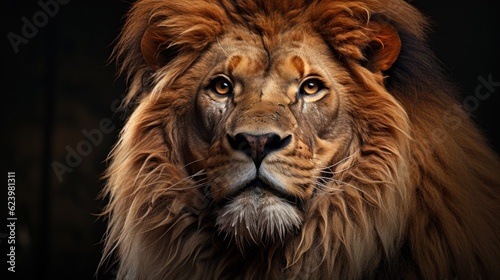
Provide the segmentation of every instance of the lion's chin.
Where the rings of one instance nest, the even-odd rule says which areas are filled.
[[[302,215],[300,210],[289,201],[280,197],[266,189],[256,186],[242,192],[226,203],[217,213],[216,222],[221,232],[235,241],[240,248],[250,244],[265,245],[275,241],[284,240],[285,236],[294,232],[302,225]]]

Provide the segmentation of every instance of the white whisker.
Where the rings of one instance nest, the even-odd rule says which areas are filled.
[[[356,153],[354,153],[350,155],[345,157],[333,164],[325,167],[315,169],[315,170],[319,170],[325,172],[325,170],[330,169],[331,169],[344,162],[350,159],[356,155],[358,154]],[[327,170],[326,172],[328,172]]]

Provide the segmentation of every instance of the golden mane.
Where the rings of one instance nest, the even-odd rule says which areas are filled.
[[[188,1],[138,0],[131,10],[114,54],[131,85],[123,106],[134,107],[111,156],[104,193],[110,200],[104,214],[110,217],[103,260],[115,253],[120,263],[119,278],[156,279],[356,279],[364,278],[405,279],[493,279],[500,274],[500,189],[499,160],[457,101],[454,88],[444,77],[427,45],[425,37],[427,24],[423,16],[406,2],[397,0],[313,0],[274,1],[256,0],[194,0]],[[314,195],[302,205],[301,224],[294,233],[253,245],[225,237],[219,226],[221,219],[214,216],[216,204],[204,169],[196,166],[206,151],[189,140],[197,125],[193,92],[203,87],[198,84],[204,74],[201,65],[211,58],[205,57],[228,31],[241,30],[261,38],[264,49],[269,50],[284,44],[282,34],[296,30],[318,34],[330,48],[331,57],[344,71],[337,75],[341,86],[350,92],[344,107],[353,134],[348,146],[341,147],[334,158],[320,159],[330,164],[323,171]],[[337,147],[333,142],[323,141],[326,149]],[[334,187],[340,181],[346,188]]]

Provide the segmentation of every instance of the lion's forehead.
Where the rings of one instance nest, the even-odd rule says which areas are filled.
[[[326,51],[325,44],[319,40],[312,34],[302,36],[286,34],[281,35],[273,40],[280,43],[271,44],[267,42],[268,38],[264,36],[252,35],[243,36],[232,34],[228,34],[223,42],[219,42],[215,48],[222,56],[222,63],[226,72],[234,76],[249,77],[260,77],[265,76],[274,78],[279,77],[283,79],[301,79],[311,71],[315,64],[320,64],[320,60],[331,59],[325,55]]]
[[[247,53],[236,53],[231,56],[224,62],[225,66],[225,72],[234,77],[249,78],[266,78],[269,80],[281,79],[286,80],[298,80],[303,78],[310,70],[310,62],[304,57],[297,52],[290,52],[273,58],[254,56]]]

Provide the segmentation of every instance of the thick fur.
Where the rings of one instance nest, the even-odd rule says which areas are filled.
[[[115,254],[119,262],[119,278],[128,279],[496,279],[500,276],[500,163],[455,97],[454,88],[443,77],[425,42],[426,22],[419,12],[405,2],[396,0],[315,0],[268,1],[260,0],[191,0],[187,1],[139,0],[133,5],[116,50],[116,56],[132,85],[124,104],[134,108],[111,155],[105,191],[110,200],[105,212],[110,218],[104,258]],[[266,156],[258,169],[244,150],[231,148],[231,137],[242,132],[277,133],[283,139],[289,134],[290,143]],[[312,96],[300,95],[301,81],[312,75],[324,81],[324,89]],[[217,95],[211,87],[221,72],[234,83],[232,97]],[[245,189],[254,175],[260,176],[265,185]]]

